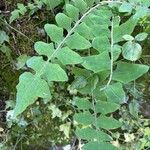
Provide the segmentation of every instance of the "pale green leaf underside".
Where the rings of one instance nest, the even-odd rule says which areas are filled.
[[[27,107],[35,102],[38,98],[39,97],[45,99],[51,99],[51,95],[50,92],[49,87],[46,81],[37,76],[32,74],[28,72],[26,72],[22,74],[19,79],[19,84],[17,86],[17,94],[16,105],[14,109],[14,116],[16,116],[22,113]]]
[[[121,82],[125,84],[135,80],[137,79],[147,72],[148,72],[149,68],[150,67],[146,65],[136,64],[132,64],[124,62],[118,62],[117,69],[114,71],[113,76],[113,80],[115,80]]]

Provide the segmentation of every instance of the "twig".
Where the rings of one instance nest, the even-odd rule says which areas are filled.
[[[10,25],[7,21],[2,19],[1,17],[0,20],[4,22],[5,24],[6,25],[11,29],[15,31],[26,38],[33,43],[35,42],[23,33]]]

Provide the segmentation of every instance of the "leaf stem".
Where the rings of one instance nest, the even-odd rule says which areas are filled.
[[[104,1],[102,2],[101,2],[88,10],[75,24],[73,28],[69,31],[65,38],[60,42],[56,49],[52,54],[50,58],[47,60],[50,61],[60,49],[64,44],[65,42],[70,36],[74,31],[76,28],[82,21],[86,16],[99,7],[106,4],[113,3],[123,3],[119,1]]]
[[[113,65],[114,57],[113,53],[114,41],[113,35],[114,33],[114,27],[113,18],[115,17],[112,17],[111,26],[111,35],[110,39],[111,37],[111,42],[110,53],[111,57],[110,55],[110,74],[109,79],[105,87],[101,88],[100,91],[102,91],[106,89],[110,84],[112,80],[113,72]]]

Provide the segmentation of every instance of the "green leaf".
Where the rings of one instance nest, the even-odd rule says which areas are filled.
[[[9,20],[9,23],[11,23],[15,20],[19,18],[19,10],[15,10],[11,12],[11,16]]]
[[[121,53],[121,49],[122,47],[118,45],[114,45],[113,48],[113,61],[116,61],[119,57]]]
[[[71,20],[77,21],[79,17],[79,9],[70,4],[66,4],[66,9],[67,15],[71,18],[73,19]]]
[[[49,57],[47,58],[51,58],[51,54],[52,55],[54,51],[54,47],[53,43],[50,43],[50,44],[40,41],[39,41],[35,43],[34,46],[35,51],[40,55],[43,55]]]
[[[148,16],[150,12],[149,8],[141,6],[137,6],[136,8],[136,12],[134,16],[133,17],[134,19],[138,19]]]
[[[14,116],[17,116],[23,112],[27,107],[35,102],[38,98],[39,97],[45,99],[51,99],[51,95],[50,93],[48,84],[42,79],[38,76],[32,74],[28,72],[26,72],[22,74],[19,79],[19,84],[17,86],[17,94],[16,105],[14,109]]]
[[[79,89],[84,87],[86,86],[87,82],[86,78],[83,76],[80,76],[76,77],[72,84],[71,83],[70,89],[73,90]],[[79,90],[79,91],[80,91],[81,90]]]
[[[92,5],[93,7],[93,5],[95,1],[96,0],[86,0],[84,1],[88,4],[87,5],[91,7]]]
[[[120,104],[125,103],[125,99],[126,97],[125,93],[122,87],[122,84],[120,83],[115,83],[111,85],[110,85],[105,89],[105,93],[107,97],[108,101]]]
[[[56,21],[59,27],[61,27],[67,30],[69,30],[71,27],[72,19],[67,16],[63,13],[58,13],[55,18]]]
[[[103,101],[99,100],[99,102],[98,100],[95,106],[96,112],[99,113],[106,114],[111,113],[117,110],[117,108],[118,110],[120,106],[118,104],[111,102]]]
[[[83,150],[120,150],[118,148],[107,142],[98,142],[94,141],[96,142],[90,142],[86,144],[83,146]]]
[[[84,125],[88,125],[93,124],[94,121],[95,123],[95,120],[93,116],[92,116],[90,112],[86,111],[85,111],[82,113],[83,112],[77,113],[74,115],[74,120],[80,124]]]
[[[25,4],[18,3],[17,6],[19,10],[19,14],[20,12],[22,16],[23,15],[25,14],[27,10],[25,6],[23,5]]]
[[[60,125],[60,131],[64,132],[65,135],[68,139],[69,137],[69,135],[71,127],[71,123],[69,122],[68,122],[65,124]]]
[[[60,43],[58,42],[62,41],[63,37],[63,29],[59,27],[55,26],[57,25],[49,24],[45,24],[44,28],[47,34],[51,39],[53,42]]]
[[[52,104],[48,106],[48,109],[52,111],[51,116],[52,114],[52,119],[57,118],[55,117],[61,118],[62,116],[62,111],[57,107],[55,106],[57,105]]]
[[[9,47],[4,44],[3,43],[0,47],[0,51],[2,52],[7,56],[8,60],[11,60],[12,59],[11,56],[12,51]]]
[[[129,110],[130,114],[134,116],[136,118],[138,118],[139,108],[139,102],[136,100],[132,100],[129,105]]]
[[[110,44],[109,40],[107,36],[97,36],[99,37],[94,38],[92,42],[92,44],[93,48],[94,48],[100,52],[106,51],[109,52],[110,48]]]
[[[5,41],[8,42],[9,42],[9,36],[7,35],[5,31],[0,30],[0,44],[4,43]]]
[[[109,70],[110,68],[110,59],[108,53],[109,52],[104,52],[98,55],[96,55],[84,57],[83,58],[84,61],[82,65],[87,69],[91,70],[96,73],[97,72],[103,71],[105,70]]]
[[[142,41],[146,39],[148,35],[148,34],[144,32],[142,33],[138,33],[140,34],[136,35],[135,40],[138,41]]]
[[[127,41],[133,41],[134,39],[134,37],[130,35],[124,35],[123,38]]]
[[[131,13],[133,8],[132,4],[127,2],[123,2],[121,6],[119,8],[119,12],[126,12]]]
[[[87,49],[91,47],[91,43],[82,36],[80,34],[76,33],[75,33],[69,37],[66,41],[66,45],[67,44],[69,48],[78,50],[82,50]]]
[[[83,61],[81,56],[75,52],[70,49],[71,48],[65,47],[61,49],[60,48],[59,52],[58,52],[56,57],[62,62],[62,64],[66,65],[69,64],[78,64],[82,62]]]
[[[97,37],[98,39],[98,37],[102,40],[106,40],[107,42],[106,36],[108,38],[110,35],[110,31],[108,27],[107,23],[103,25],[99,24],[93,24],[91,28],[93,36]],[[103,44],[105,44],[104,42]]]
[[[37,57],[35,56],[31,58],[27,61],[27,66],[33,69],[39,76],[43,76],[47,78],[48,82],[55,81],[67,81],[68,79],[68,78],[65,72],[58,64],[54,64],[44,61],[42,57]]]
[[[74,106],[75,104],[78,108],[79,109],[87,110],[92,108],[92,104],[88,99],[84,98],[75,97],[74,100]]]
[[[80,35],[89,40],[90,39],[92,38],[92,32],[91,28],[87,26],[83,21],[76,29],[75,32],[79,33]]]
[[[63,0],[54,0],[56,1],[52,0],[41,0],[49,7],[47,8],[52,9],[59,5],[62,1]]]
[[[87,127],[87,128],[80,129],[78,128],[77,127],[76,134],[80,139],[82,139],[90,141],[96,141],[94,140],[101,141],[111,141],[112,139],[110,136],[102,131],[98,130],[100,131],[96,131],[95,129]]]
[[[127,42],[123,45],[122,50],[122,54],[124,58],[131,61],[135,61],[139,59],[141,56],[142,52],[142,48],[140,44],[134,42],[128,41],[130,42]]]
[[[17,70],[18,70],[24,67],[26,62],[26,61],[31,57],[26,55],[26,54],[22,54],[24,55],[21,55],[17,58],[17,62],[16,67],[17,65]]]
[[[132,64],[124,62],[119,62],[117,66],[117,69],[114,71],[113,76],[113,80],[121,82],[125,84],[135,80],[144,74],[149,70],[149,66],[145,65],[137,64]]]
[[[135,27],[137,24],[137,20],[132,18],[129,19],[124,23],[117,27],[114,27],[114,43],[116,43],[124,40],[123,37],[123,36],[127,34],[130,35],[133,31]]]
[[[83,0],[73,0],[75,7],[77,7],[81,13],[84,13],[87,9],[87,5],[85,1]]]
[[[122,124],[118,121],[115,119],[111,117],[107,117],[102,115],[97,119],[97,125],[101,128],[108,130],[112,129],[116,129],[120,127],[121,127]]]

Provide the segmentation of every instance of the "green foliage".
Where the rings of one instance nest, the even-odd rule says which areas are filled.
[[[112,143],[116,130],[114,130],[122,127],[122,124],[112,113],[120,109],[121,105],[125,103],[127,99],[124,87],[128,83],[133,82],[145,74],[149,70],[149,66],[141,64],[135,61],[141,58],[142,52],[142,46],[138,43],[146,39],[148,33],[139,33],[135,38],[131,35],[136,27],[140,17],[147,15],[148,10],[141,15],[139,13],[144,6],[140,6],[139,10],[133,6],[136,2],[131,3],[127,2],[99,2],[95,0],[91,1],[87,0],[72,0],[71,2],[67,1],[64,7],[64,11],[59,13],[55,17],[55,24],[46,23],[44,27],[45,31],[48,36],[50,42],[37,41],[34,45],[34,48],[38,55],[27,59],[26,66],[31,69],[23,73],[20,77],[17,87],[16,104],[13,110],[13,118],[16,118],[24,112],[30,105],[34,104],[37,100],[42,99],[49,102],[56,98],[57,88],[61,88],[66,91],[69,90],[71,100],[73,96],[73,101],[69,104],[75,109],[73,120],[77,137],[84,140],[83,145],[83,150],[100,150],[114,150],[119,149],[112,144]],[[18,9],[12,12],[10,23],[26,13],[27,9],[22,5],[18,3]],[[51,105],[47,108],[52,111],[52,118],[62,118],[62,113],[60,109],[54,105]],[[67,121],[59,127],[61,132],[62,130],[68,139],[71,123]],[[54,1],[42,0],[51,10],[62,2],[59,0],[54,3]],[[128,19],[117,19],[119,13],[126,13]],[[130,104],[130,112],[134,116],[138,115],[132,111],[137,109],[133,108],[133,104]],[[56,83],[58,87],[54,88],[53,83]],[[120,60],[123,56],[124,60]]]
[[[5,31],[1,31],[0,29],[0,44],[4,43],[5,41],[8,42],[9,42],[9,37],[6,33]]]
[[[9,22],[12,23],[12,22],[20,17],[20,15],[25,15],[25,14],[27,11],[26,7],[22,4],[20,3],[17,4],[17,9],[11,12],[11,16]]]
[[[18,3],[17,5],[17,9],[15,9],[15,10],[11,12],[11,15],[9,21],[11,23],[17,20],[22,16],[24,16],[29,10],[29,15],[33,15],[36,11],[37,13],[37,10],[42,9],[42,8],[45,4],[48,10],[50,10],[54,9],[54,8],[63,2],[63,0],[54,0],[56,1],[52,0],[37,0],[31,3],[28,3],[27,6],[21,3]]]
[[[117,66],[117,68],[114,72],[113,76],[113,80],[119,81],[123,83],[127,83],[135,80],[144,74],[149,70],[149,67],[145,65],[137,64],[132,64],[124,62],[119,62]]]

